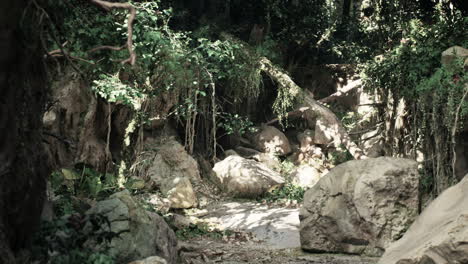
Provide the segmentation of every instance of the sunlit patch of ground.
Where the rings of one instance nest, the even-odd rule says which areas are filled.
[[[216,239],[208,236],[193,238],[180,243],[182,263],[259,263],[277,264],[298,263],[357,264],[372,264],[377,263],[377,258],[363,258],[358,256],[346,255],[312,254],[304,252],[300,249],[298,208],[287,208],[276,206],[270,206],[260,203],[250,202],[224,201],[211,204],[202,210],[193,213],[201,220],[222,230],[233,230],[232,235]]]

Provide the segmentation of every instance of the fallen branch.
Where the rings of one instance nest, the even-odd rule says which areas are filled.
[[[130,55],[128,59],[121,61],[122,64],[129,63],[130,65],[134,65],[136,61],[136,53],[133,48],[133,23],[136,16],[136,8],[132,5],[128,3],[114,3],[101,0],[89,0],[94,4],[102,8],[107,11],[116,8],[127,9],[129,13],[129,16],[127,20],[127,41],[125,45],[120,47],[112,46],[100,46],[90,50],[90,52],[105,49],[116,50],[120,50],[127,47]]]
[[[267,58],[263,58],[260,60],[261,70],[276,82],[280,86],[287,89],[290,95],[303,98],[303,106],[297,110],[288,113],[288,116],[300,116],[306,119],[311,128],[320,128],[326,137],[331,139],[335,147],[340,147],[343,145],[352,155],[356,159],[363,159],[367,158],[364,153],[351,139],[349,135],[339,120],[334,113],[320,103],[313,99],[311,95],[305,93],[290,77],[280,69],[272,64]]]
[[[362,86],[362,82],[359,78],[358,80],[353,81],[348,84],[344,87],[338,91],[329,96],[322,99],[318,100],[318,102],[323,103],[328,103],[337,99],[347,94],[351,91]]]

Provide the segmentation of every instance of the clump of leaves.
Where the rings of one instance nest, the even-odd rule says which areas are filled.
[[[40,263],[61,264],[80,264],[84,263],[97,264],[112,264],[116,262],[113,257],[109,255],[109,244],[112,239],[118,236],[118,234],[102,229],[102,226],[106,225],[110,228],[110,223],[104,215],[96,214],[84,215],[75,213],[66,217],[59,218],[52,222],[42,222],[40,230],[36,234],[33,241],[32,252],[32,258]],[[88,241],[95,241],[92,247]]]
[[[303,200],[306,189],[300,186],[298,186],[290,182],[287,182],[281,187],[273,190],[260,197],[260,201],[269,203],[276,202],[284,202],[295,201],[299,203],[301,203]]]
[[[51,174],[51,184],[55,194],[62,195],[64,194],[79,195],[87,197],[96,198],[101,195],[106,196],[109,194],[114,192],[118,187],[115,175],[107,173],[100,173],[88,167],[85,167],[80,170],[70,169],[62,169]]]
[[[180,229],[175,232],[178,239],[182,240],[186,240],[198,237],[208,237],[216,239],[220,239],[224,236],[229,236],[233,234],[233,232],[229,230],[222,230],[214,229],[210,228],[207,224],[201,223],[197,224],[191,224],[187,227]]]
[[[229,135],[236,133],[237,135],[241,136],[248,132],[252,133],[257,131],[257,130],[254,126],[253,122],[247,117],[239,116],[241,115],[228,113],[222,112],[224,113],[220,113],[220,117],[218,125],[218,127],[223,128],[226,134]]]

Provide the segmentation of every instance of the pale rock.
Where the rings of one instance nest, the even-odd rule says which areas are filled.
[[[385,152],[385,147],[383,141],[384,141],[381,135],[377,135],[381,131],[377,129],[363,134],[361,137],[368,140],[366,140],[361,143],[361,147],[364,152],[368,157],[373,158],[384,156]]]
[[[454,46],[449,48],[443,52],[442,51],[441,62],[444,65],[448,65],[457,58],[463,59],[463,60],[468,57],[468,49],[458,46]]]
[[[196,207],[198,203],[195,193],[192,186],[192,182],[199,182],[201,179],[197,162],[187,153],[182,145],[173,139],[166,142],[164,145],[160,146],[159,150],[153,159],[151,165],[146,172],[146,177],[150,179],[150,182],[159,187],[161,191],[171,202],[171,208],[187,208]]]
[[[98,202],[94,207],[87,211],[87,214],[95,214],[104,215],[109,220],[110,227],[105,223],[101,228],[108,231],[120,234],[119,236],[111,240],[109,252],[113,256],[115,256],[119,263],[125,263],[137,259],[145,258],[151,256],[159,256],[163,258],[170,264],[177,263],[177,241],[174,233],[169,227],[162,217],[156,214],[148,212],[139,206],[130,195],[129,191],[126,190],[121,192],[113,194],[106,200]],[[84,228],[92,228],[88,226]]]
[[[52,127],[57,119],[57,116],[55,112],[56,111],[50,110],[46,112],[45,111],[43,118],[43,124],[45,128],[49,128]]]
[[[424,264],[429,263],[433,264],[464,263],[468,263],[468,173],[461,182],[454,186],[446,190],[432,202],[422,213],[411,226],[402,238],[391,245],[386,250],[386,252],[378,263],[381,264]]]
[[[282,155],[288,155],[291,151],[291,147],[289,141],[283,132],[272,126],[263,126],[260,132],[253,137],[252,141],[254,144],[256,149],[262,152],[267,153]]]
[[[294,184],[301,187],[309,188],[314,186],[319,180],[321,176],[320,172],[315,168],[311,166],[307,165],[302,165],[297,168],[290,174],[290,178],[293,184]]]
[[[325,145],[331,143],[333,140],[332,133],[326,131],[332,129],[329,125],[319,121],[318,120],[315,124],[315,128],[314,130],[315,132],[313,142],[316,144]]]
[[[266,153],[261,153],[254,155],[252,158],[257,161],[265,165],[269,168],[275,171],[279,172],[281,169],[281,164],[280,160],[276,156]]]
[[[371,255],[376,256],[381,255],[390,243],[400,238],[414,220],[418,212],[418,189],[419,183],[417,163],[413,160],[394,158],[382,157],[373,159],[348,161],[332,169],[328,174],[321,178],[317,184],[305,193],[303,206],[300,212],[300,232],[302,249],[313,252],[328,252]]]
[[[239,154],[234,150],[230,149],[228,150],[227,150],[223,153],[225,158],[226,157],[233,155],[235,156],[239,156]]]
[[[162,183],[160,187],[162,192],[167,196],[172,208],[176,208],[181,209],[187,208],[196,207],[198,203],[198,201],[190,181],[187,177],[176,177],[172,179],[167,179]]]
[[[128,264],[167,264],[167,261],[164,259],[160,257],[156,256],[152,256],[142,260],[134,261]]]
[[[297,139],[300,143],[300,148],[302,152],[309,151],[312,147],[314,143],[314,131],[310,130],[311,129],[306,129],[304,132],[300,133],[298,133],[297,138]]]
[[[169,216],[171,225],[177,228],[178,229],[183,229],[188,227],[192,224],[193,224],[191,220],[187,217],[179,214],[173,214]]]
[[[229,156],[222,161],[215,164],[213,170],[215,173],[215,177],[214,181],[220,188],[233,196],[247,198],[256,197],[274,188],[281,186],[284,182],[284,180],[279,173],[270,169],[265,165],[254,160],[247,159],[237,156]]]

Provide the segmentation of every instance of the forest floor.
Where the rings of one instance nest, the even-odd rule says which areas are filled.
[[[299,205],[292,204],[287,206],[271,205],[249,201],[230,200],[213,203],[202,209],[194,211],[189,214],[204,222],[221,230],[231,230],[232,234],[219,237],[201,236],[180,242],[181,254],[184,263],[196,264],[201,263],[264,263],[275,264],[298,263],[357,264],[372,264],[377,263],[378,258],[368,258],[352,255],[320,254],[311,254],[301,250],[299,238]]]

